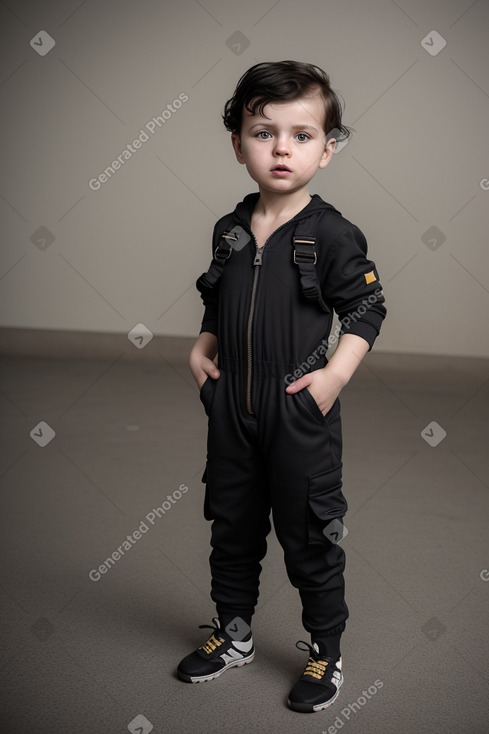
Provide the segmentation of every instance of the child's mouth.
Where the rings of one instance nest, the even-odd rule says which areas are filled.
[[[283,165],[278,165],[272,169],[272,173],[273,173],[280,176],[285,176],[291,173],[290,169]]]

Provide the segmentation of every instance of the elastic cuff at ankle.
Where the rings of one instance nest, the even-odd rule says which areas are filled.
[[[341,634],[329,635],[325,637],[311,636],[312,643],[316,643],[318,646],[320,655],[324,657],[329,657],[336,661],[340,656],[340,644]]]

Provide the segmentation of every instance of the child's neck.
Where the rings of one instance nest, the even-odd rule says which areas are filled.
[[[291,219],[311,201],[311,197],[307,189],[306,188],[290,193],[277,193],[260,190],[260,196],[254,208],[254,215],[271,221],[278,220]]]

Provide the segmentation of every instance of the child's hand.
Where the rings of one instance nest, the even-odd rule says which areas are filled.
[[[342,388],[346,385],[369,349],[369,343],[360,336],[352,334],[343,334],[340,339],[335,352],[326,366],[311,373],[305,375],[286,388],[287,393],[295,393],[305,388],[309,389],[324,416],[331,409]]]
[[[331,409],[341,390],[345,383],[332,371],[325,367],[303,376],[286,388],[286,392],[293,394],[298,392],[303,389],[308,389],[318,406],[324,416]]]
[[[200,358],[191,359],[189,362],[190,369],[200,391],[203,384],[207,378],[217,379],[220,375],[220,373],[216,366],[215,362],[200,354]]]
[[[209,333],[205,332],[200,334],[191,351],[189,359],[189,367],[193,377],[200,391],[203,384],[208,377],[216,380],[221,374],[216,366],[217,360],[217,340],[215,336]]]

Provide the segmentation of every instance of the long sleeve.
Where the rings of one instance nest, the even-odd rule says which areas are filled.
[[[365,339],[371,348],[380,331],[382,322],[386,315],[385,300],[375,263],[367,258],[367,243],[365,237],[359,228],[349,223],[327,249],[325,264],[325,275],[323,283],[323,293],[338,315],[342,326],[342,333],[355,334]]]

